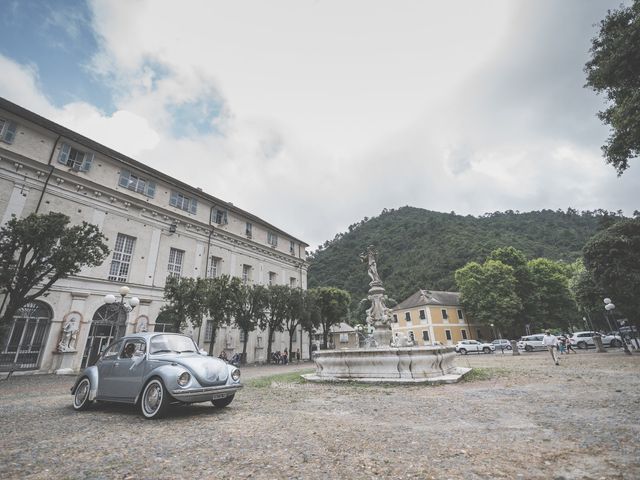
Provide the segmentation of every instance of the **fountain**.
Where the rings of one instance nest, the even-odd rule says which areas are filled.
[[[368,298],[372,305],[366,312],[366,324],[355,329],[363,338],[362,347],[336,350],[322,350],[314,353],[316,372],[302,376],[307,380],[316,382],[327,381],[342,381],[400,383],[455,383],[472,369],[454,366],[455,352],[453,346],[415,346],[413,341],[402,334],[392,335],[390,323],[392,317],[391,312],[385,305],[385,290],[377,270],[377,252],[373,246],[369,246],[359,257],[367,264],[370,278]]]

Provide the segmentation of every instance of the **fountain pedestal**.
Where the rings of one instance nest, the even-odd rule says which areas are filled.
[[[314,355],[316,373],[303,375],[305,379],[316,382],[329,381],[348,381],[374,383],[455,383],[472,369],[468,368],[455,367],[454,362],[456,355],[453,347],[437,346],[393,348],[392,347],[333,350],[318,351]]]

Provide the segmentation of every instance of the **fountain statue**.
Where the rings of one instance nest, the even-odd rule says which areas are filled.
[[[414,341],[403,332],[392,333],[391,324],[392,312],[385,304],[387,297],[377,269],[377,251],[372,244],[359,257],[367,266],[368,274],[371,279],[367,298],[372,304],[366,311],[365,325],[356,325],[356,332],[363,337],[362,348],[350,348],[335,350],[322,350],[314,353],[316,372],[302,376],[310,381],[345,381],[415,383],[421,382],[434,383],[455,383],[472,369],[456,367],[454,361],[456,355],[453,347],[440,345],[416,346]]]

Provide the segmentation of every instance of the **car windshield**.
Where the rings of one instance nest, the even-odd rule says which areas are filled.
[[[192,339],[188,337],[179,335],[155,335],[150,342],[150,354],[175,353],[197,352],[197,348]]]

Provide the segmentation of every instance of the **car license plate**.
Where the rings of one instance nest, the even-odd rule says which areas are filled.
[[[212,395],[212,400],[224,398],[228,395],[225,393],[217,393]]]

